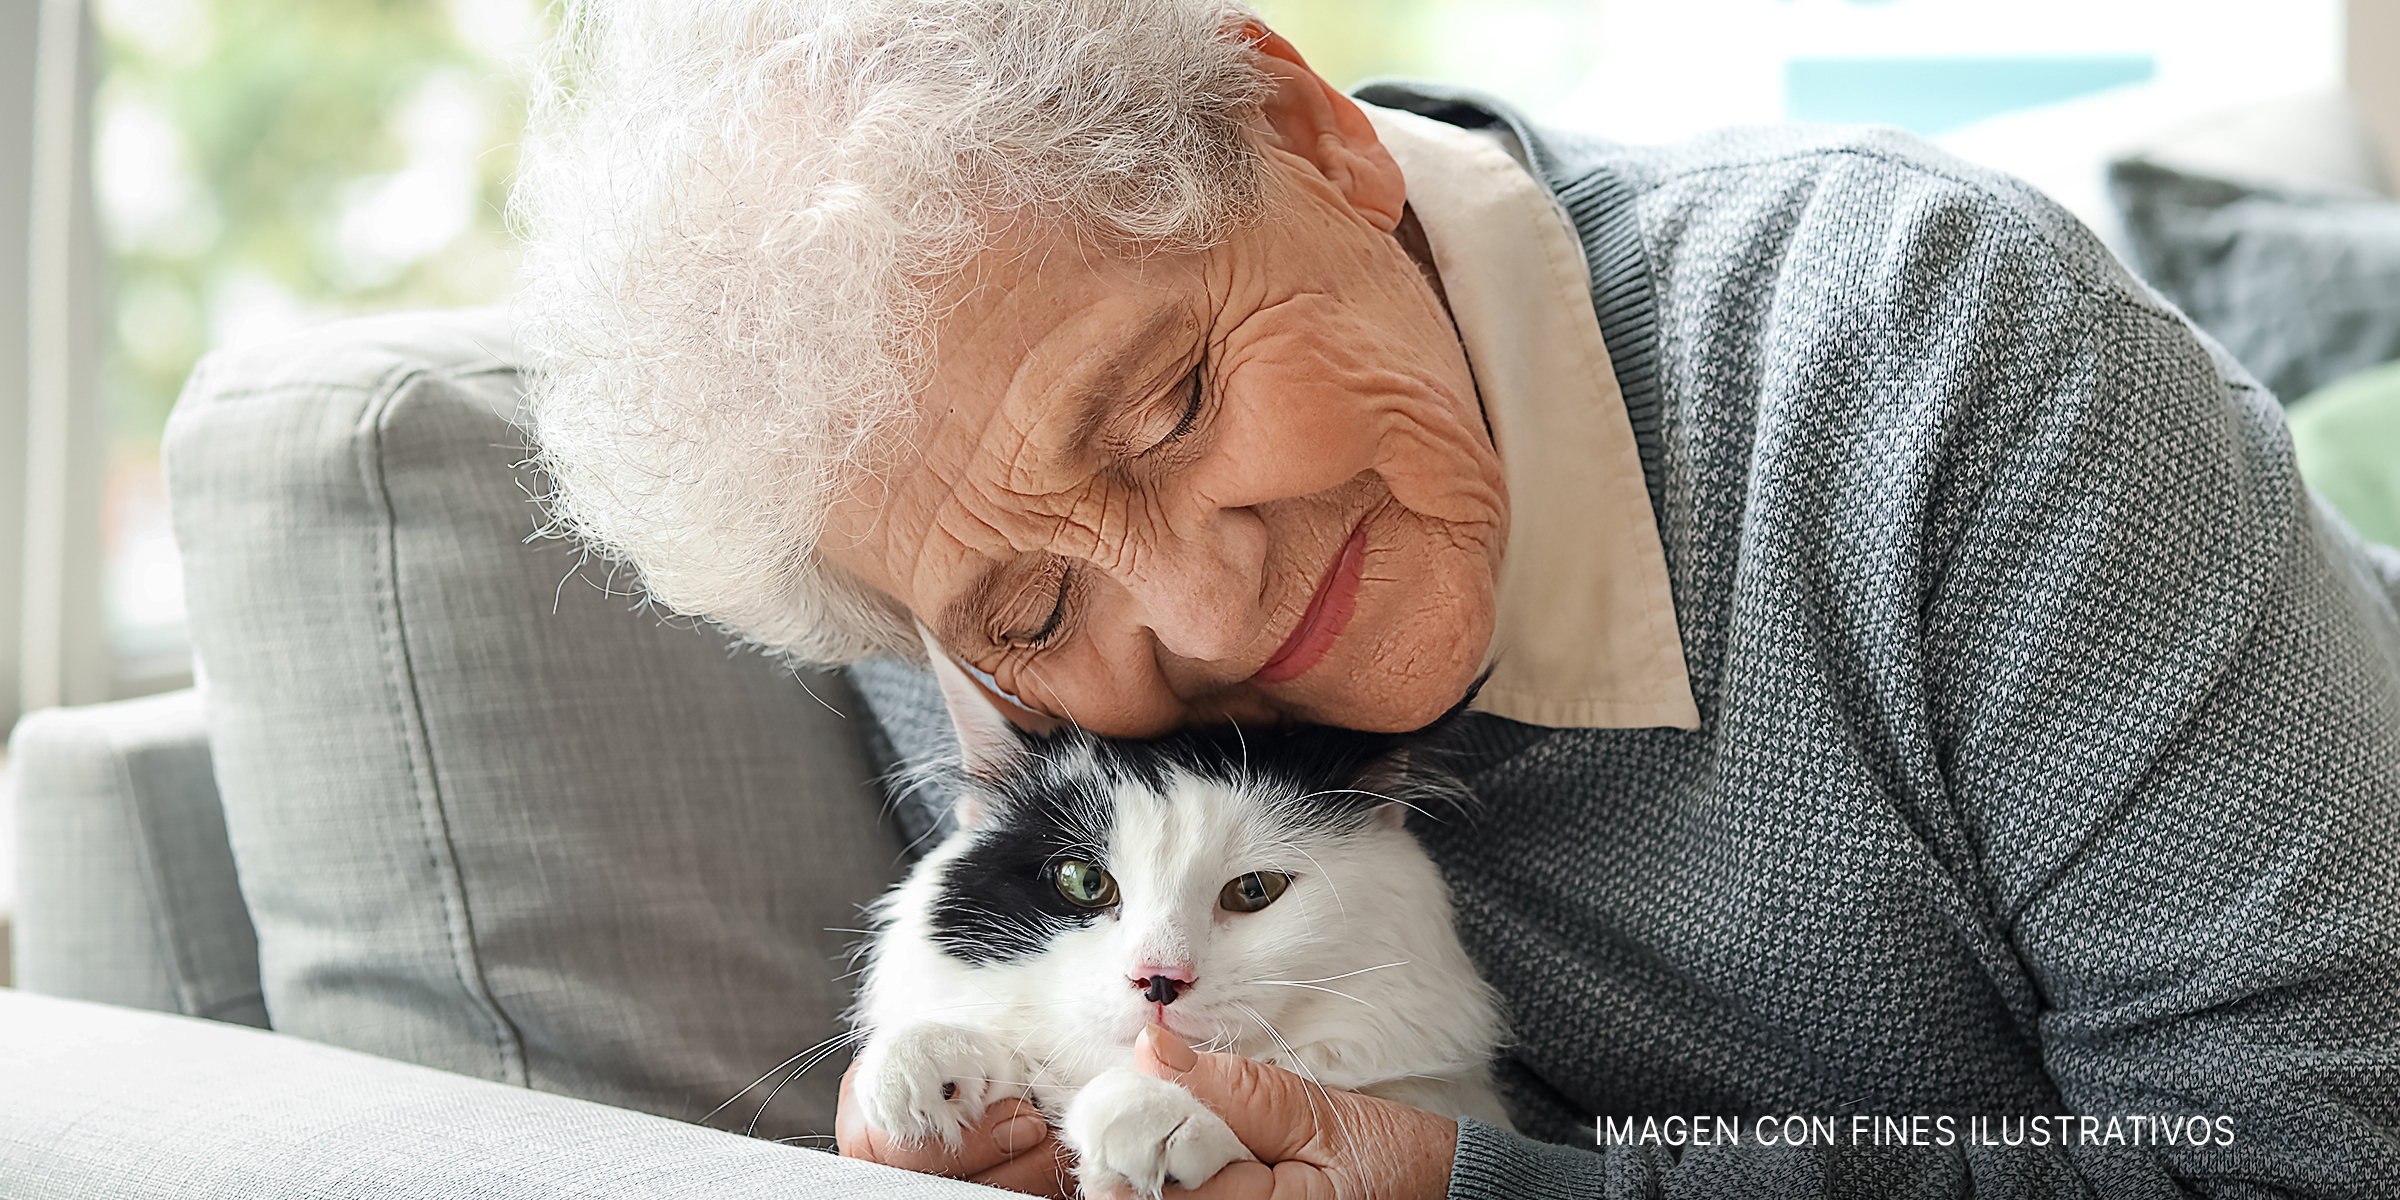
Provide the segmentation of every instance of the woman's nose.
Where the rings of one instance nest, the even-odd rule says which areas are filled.
[[[1162,648],[1176,657],[1205,662],[1225,661],[1250,649],[1258,638],[1267,544],[1266,528],[1253,509],[1211,511],[1204,519],[1162,527],[1136,548],[1122,580],[1141,609],[1141,618]]]

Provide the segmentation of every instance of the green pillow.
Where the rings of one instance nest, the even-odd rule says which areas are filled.
[[[2286,410],[2300,467],[2306,481],[2367,540],[2400,547],[2400,360],[2348,376],[2308,395]]]

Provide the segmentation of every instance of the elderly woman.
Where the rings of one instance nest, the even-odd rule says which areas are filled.
[[[723,0],[571,9],[559,84],[527,162],[537,432],[565,522],[639,571],[657,600],[811,662],[914,655],[914,623],[1024,713],[1124,735],[1229,719],[1409,729],[1446,710],[1489,668],[1460,761],[1483,815],[1419,830],[1457,895],[1461,934],[1514,1017],[1498,1083],[1524,1136],[1357,1096],[1314,1107],[1280,1070],[1160,1043],[1141,1060],[1214,1104],[1263,1162],[1227,1168],[1202,1194],[1323,1196],[2397,1194],[2400,1178],[2400,633],[2374,556],[2309,502],[2272,400],[2040,195],[1889,133],[1773,128],[1640,148],[1538,129],[1488,100],[1391,85],[1344,97],[1246,11],[1212,0]],[[998,1105],[962,1149],[897,1146],[850,1116],[844,1151],[1044,1192],[1059,1187],[1055,1143],[1024,1110]],[[1788,1145],[1595,1145],[1595,1116],[1838,1117],[1838,1136]],[[1966,1118],[2064,1115],[2038,1143],[1980,1144]],[[876,697],[901,746],[932,745],[905,678]],[[2164,1139],[2157,1118],[2191,1114],[2224,1137]]]

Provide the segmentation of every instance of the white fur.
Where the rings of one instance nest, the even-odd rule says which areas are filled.
[[[1061,1123],[1061,1138],[1078,1152],[1080,1183],[1087,1196],[1113,1195],[1121,1186],[1145,1196],[1157,1196],[1168,1181],[1198,1188],[1230,1162],[1256,1160],[1224,1121],[1188,1092],[1170,1082],[1118,1068],[1098,1075],[1075,1095]]]
[[[851,485],[906,458],[915,396],[931,363],[944,286],[1020,218],[1057,224],[1106,254],[1203,249],[1257,212],[1261,171],[1247,129],[1268,86],[1239,30],[1247,10],[1228,0],[566,0],[547,68],[538,84],[511,210],[526,239],[519,342],[535,357],[527,402],[556,528],[635,568],[653,599],[805,661],[848,662],[880,650],[916,655],[903,612],[818,557],[827,508]]]
[[[1183,775],[1160,796],[1132,786],[1118,789],[1114,825],[1096,856],[1117,879],[1122,903],[1090,925],[1060,934],[1043,953],[1014,962],[975,967],[941,952],[929,933],[942,870],[974,843],[976,828],[964,828],[935,849],[883,903],[855,1021],[870,1034],[860,1064],[859,1095],[909,1097],[903,1104],[872,1100],[874,1124],[904,1138],[948,1136],[974,1112],[925,1102],[951,1080],[962,1097],[972,1088],[1028,1089],[1084,1161],[1083,1179],[1094,1194],[1123,1179],[1153,1194],[1163,1171],[1192,1186],[1182,1171],[1231,1161],[1190,1111],[1111,1074],[1129,1066],[1135,1037],[1156,1011],[1131,982],[1142,966],[1188,965],[1195,981],[1165,1012],[1169,1026],[1203,1050],[1227,1051],[1282,1066],[1326,1086],[1381,1094],[1449,1116],[1507,1123],[1488,1082],[1488,1062],[1503,1032],[1496,1002],[1455,938],[1448,890],[1423,850],[1394,818],[1337,837],[1296,828],[1253,793]],[[1226,913],[1215,902],[1227,881],[1261,869],[1286,872],[1293,882],[1280,899],[1255,914]],[[1108,1077],[1098,1113],[1077,1096]],[[1142,1113],[1118,1119],[1118,1107],[1143,1094]],[[951,1047],[948,1058],[918,1047]]]

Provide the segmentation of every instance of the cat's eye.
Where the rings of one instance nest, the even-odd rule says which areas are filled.
[[[1079,907],[1094,909],[1104,908],[1117,903],[1118,891],[1116,882],[1108,872],[1096,864],[1080,860],[1067,860],[1059,863],[1054,872],[1054,883],[1061,895]]]
[[[1289,888],[1290,877],[1280,872],[1265,871],[1249,873],[1227,882],[1219,895],[1219,904],[1230,912],[1247,913],[1259,911],[1271,904]]]

